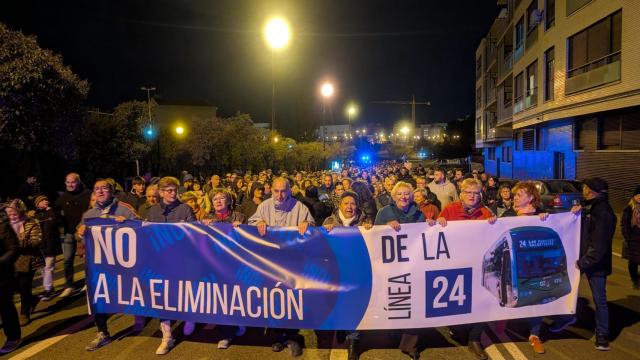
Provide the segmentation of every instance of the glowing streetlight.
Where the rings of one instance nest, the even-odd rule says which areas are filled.
[[[181,135],[183,135],[185,131],[184,127],[180,126],[177,126],[175,129],[176,134]]]
[[[334,87],[331,83],[327,82],[325,82],[321,87],[321,92],[322,96],[326,99],[330,98],[334,93]]]
[[[356,116],[357,116],[358,110],[357,106],[354,104],[349,104],[346,109],[346,111],[348,118],[348,123],[350,124],[353,117]]]
[[[263,31],[265,41],[271,50],[271,63],[272,91],[271,108],[272,112],[271,121],[271,130],[275,131],[275,87],[274,52],[284,49],[288,44],[290,42],[291,34],[290,28],[287,22],[281,18],[274,18],[267,21]]]
[[[279,139],[278,137],[274,137],[273,141],[276,143],[280,140]]]
[[[409,128],[406,126],[405,126],[400,129],[400,131],[401,133],[406,136],[409,132]]]
[[[284,19],[280,18],[274,18],[267,21],[263,31],[265,40],[270,48],[273,50],[278,50],[282,49],[286,47],[290,41],[291,35],[290,27]]]
[[[334,87],[330,82],[326,82],[324,83],[323,83],[320,89],[321,94],[323,99],[322,106],[322,114],[323,126],[326,126],[326,103],[328,99],[332,97],[334,93]],[[323,141],[323,149],[325,148],[325,144]]]

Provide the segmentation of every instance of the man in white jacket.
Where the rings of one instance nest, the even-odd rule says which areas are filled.
[[[458,198],[457,191],[455,185],[446,178],[445,173],[442,169],[434,169],[434,179],[428,186],[431,191],[436,195],[441,204],[441,209],[444,209],[449,203],[454,201]]]

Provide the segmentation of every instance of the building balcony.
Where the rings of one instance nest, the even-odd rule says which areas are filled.
[[[510,72],[511,74],[513,63],[513,54],[511,51],[510,53],[506,54],[500,68],[500,79],[504,79]]]
[[[489,43],[489,44],[486,49],[486,69],[484,70],[489,71],[496,63],[496,47],[494,43]]]
[[[513,110],[513,114],[516,114],[524,110],[524,98],[523,96],[519,96],[514,99]]]
[[[486,139],[487,142],[508,140],[512,138],[513,134],[511,126],[496,126],[488,129]]]
[[[537,87],[536,87],[532,89],[528,89],[525,95],[524,100],[524,109],[529,109],[527,108],[533,107],[537,105],[537,98],[538,96]]]
[[[513,55],[513,63],[517,62],[523,55],[524,53],[524,41],[523,43],[517,44],[516,43],[515,49]]]
[[[526,37],[525,42],[525,48],[528,50],[534,46],[538,39],[539,26],[536,25],[534,28],[529,31]]]
[[[499,104],[497,112],[497,123],[498,125],[502,125],[510,123],[512,121],[513,109],[512,101],[508,101],[507,103],[503,104]]]
[[[565,84],[565,93],[569,94],[585,90],[612,82],[621,80],[621,70],[620,51],[609,55],[568,71],[568,77]]]

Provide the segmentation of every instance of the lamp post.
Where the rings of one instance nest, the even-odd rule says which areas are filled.
[[[285,48],[289,43],[291,36],[290,28],[288,24],[284,19],[279,18],[275,18],[268,21],[265,26],[263,31],[265,40],[271,51],[271,68],[272,86],[271,109],[271,132],[275,131],[275,74],[274,53]]]
[[[323,134],[325,130],[326,132],[326,104],[329,99],[333,96],[334,92],[334,86],[329,82],[325,82],[321,87],[321,94],[323,98],[323,103],[322,101],[323,106],[322,110],[323,130]],[[325,146],[325,141],[323,136],[323,149]]]
[[[144,131],[146,137],[151,140],[153,136],[158,134],[158,131],[153,128],[153,122],[151,114],[150,93],[152,91],[156,91],[156,88],[152,86],[142,86],[140,89],[147,92],[148,106],[148,125]],[[156,146],[157,156],[157,170],[159,170],[160,156],[160,140],[158,136],[156,141],[157,142]],[[149,157],[150,163],[151,161],[152,155],[150,153]]]

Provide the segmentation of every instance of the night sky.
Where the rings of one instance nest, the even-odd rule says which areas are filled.
[[[331,121],[345,124],[344,106],[350,99],[360,103],[359,124],[377,122],[390,126],[394,121],[410,118],[410,107],[371,104],[376,100],[409,100],[413,93],[418,101],[431,101],[432,107],[419,107],[417,113],[418,123],[448,121],[474,113],[475,49],[499,12],[495,0],[444,1],[440,0],[405,1],[240,1],[133,0],[125,1],[98,0],[62,1],[3,0],[0,5],[0,20],[14,30],[37,36],[40,46],[62,55],[66,64],[92,84],[88,104],[109,112],[118,103],[133,99],[146,100],[146,94],[139,86],[152,85],[158,88],[157,95],[167,100],[208,102],[218,107],[220,116],[228,116],[238,111],[250,113],[255,122],[269,122],[271,107],[271,53],[262,40],[263,23],[272,15],[284,16],[292,26],[293,38],[287,49],[274,55],[275,67],[277,110],[276,128],[291,136],[296,136],[321,124],[321,102],[318,87],[324,79],[332,79],[338,90],[331,104]]]

